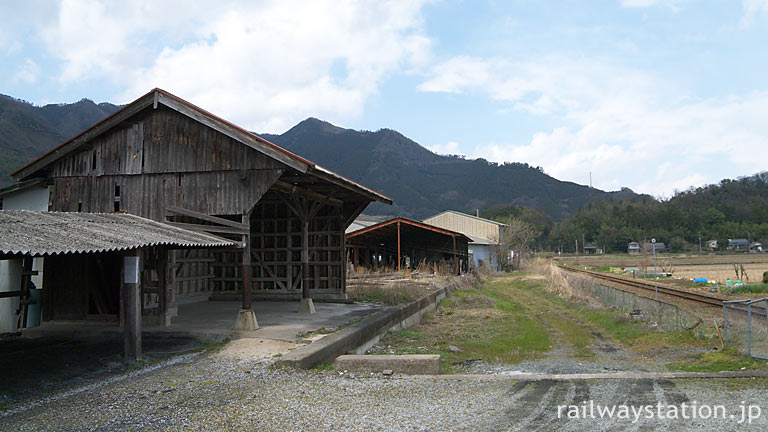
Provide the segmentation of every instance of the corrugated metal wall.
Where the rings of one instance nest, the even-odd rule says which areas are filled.
[[[454,231],[460,232],[464,234],[491,240],[498,241],[499,237],[499,226],[493,223],[487,222],[463,214],[446,212],[424,220],[424,223]]]

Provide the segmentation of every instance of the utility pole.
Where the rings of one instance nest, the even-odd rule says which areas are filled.
[[[702,254],[702,240],[701,233],[699,230],[698,234],[699,242],[699,253]]]
[[[652,238],[651,242],[652,242],[653,255],[654,261],[654,266],[655,292],[656,300],[658,300],[658,288],[656,264],[656,248],[655,250],[656,239]]]
[[[577,266],[578,264],[578,256],[579,258],[578,249],[578,239],[575,239],[575,245],[576,261]]]

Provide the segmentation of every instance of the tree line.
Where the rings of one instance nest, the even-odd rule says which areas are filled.
[[[585,242],[609,252],[626,252],[628,243],[635,241],[641,243],[652,238],[667,245],[672,252],[698,251],[700,243],[704,250],[707,240],[717,240],[720,249],[725,249],[729,239],[741,238],[768,244],[768,171],[752,176],[733,180],[726,179],[717,184],[694,188],[681,192],[666,200],[658,200],[645,196],[637,200],[595,201],[578,210],[573,217],[559,222],[554,222],[538,210],[515,206],[493,209],[483,212],[484,217],[507,223],[511,220],[521,220],[536,233],[527,247],[535,250],[573,252],[577,244],[580,250]]]

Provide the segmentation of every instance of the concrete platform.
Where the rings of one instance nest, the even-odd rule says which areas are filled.
[[[338,327],[350,322],[358,320],[378,311],[382,307],[371,305],[331,303],[319,303],[315,305],[316,314],[298,314],[296,302],[254,302],[253,307],[260,329],[253,331],[240,331],[233,329],[242,303],[233,301],[208,301],[203,296],[197,301],[183,301],[178,305],[179,315],[173,318],[171,326],[143,327],[142,332],[145,336],[149,334],[182,335],[212,342],[243,337],[267,338],[291,342],[299,341],[298,334],[315,331],[321,328]],[[43,323],[40,327],[25,329],[22,338],[35,338],[56,335],[69,335],[74,338],[103,334],[117,334],[122,338],[122,330],[117,321],[56,321]]]
[[[439,375],[441,370],[440,355],[434,354],[422,354],[420,355],[343,355],[336,358],[334,364],[335,370],[344,370],[354,372],[377,372],[390,371],[394,373],[413,375]]]

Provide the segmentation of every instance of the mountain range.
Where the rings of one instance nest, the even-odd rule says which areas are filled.
[[[570,182],[560,181],[544,173],[542,169],[522,163],[497,164],[483,159],[466,159],[462,157],[436,154],[394,130],[382,129],[375,132],[344,129],[314,118],[308,118],[281,135],[259,134],[263,137],[291,151],[387,195],[396,200],[393,206],[375,204],[368,207],[367,213],[397,215],[418,218],[423,218],[447,209],[456,210],[474,214],[477,209],[487,209],[513,205],[535,208],[557,221],[568,218],[580,208],[595,200],[633,200],[641,196],[626,188],[613,192],[607,192]]]
[[[0,187],[11,183],[10,173],[82,131],[117,110],[119,106],[108,103],[96,104],[86,98],[71,104],[51,104],[40,107],[12,97],[0,94]]]
[[[562,220],[571,216],[579,209],[596,200],[633,200],[640,196],[626,188],[611,193],[570,182],[560,181],[544,173],[542,169],[522,163],[498,164],[481,159],[473,159],[435,154],[394,130],[362,131],[342,128],[314,118],[308,118],[282,134],[259,134],[264,138],[338,173],[387,195],[395,200],[393,207],[374,203],[365,213],[421,218],[449,209],[473,213],[478,209],[496,208],[513,205],[535,208],[555,220]],[[10,182],[9,173],[75,135],[121,107],[109,103],[96,104],[87,99],[71,104],[46,105],[41,107],[7,96],[0,95],[0,187]]]

